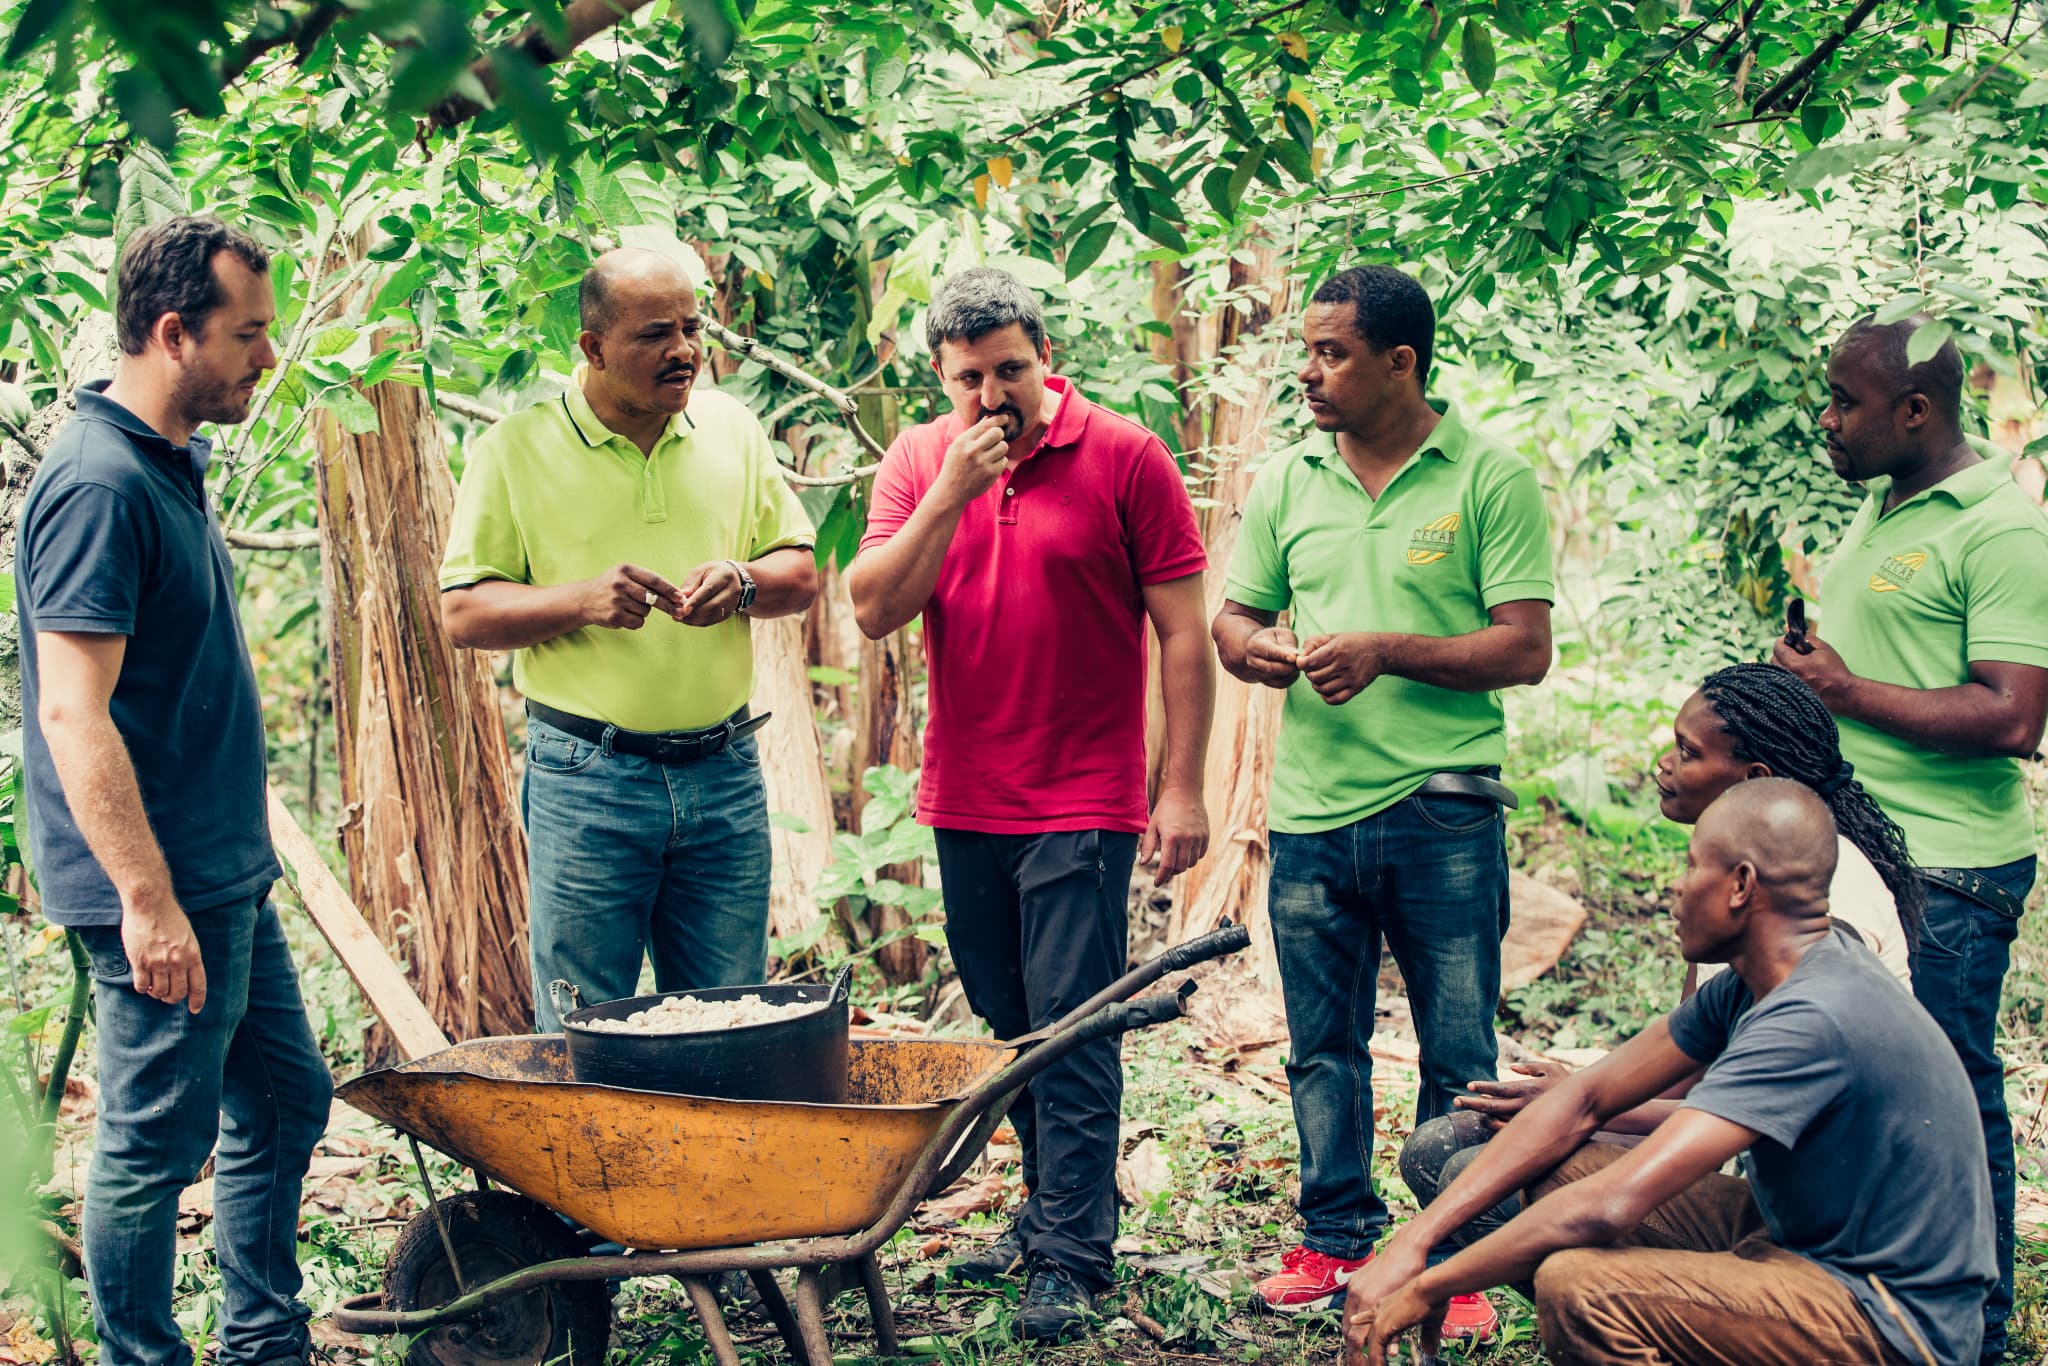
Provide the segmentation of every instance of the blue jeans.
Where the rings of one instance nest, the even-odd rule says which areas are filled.
[[[1291,1039],[1288,1073],[1302,1157],[1301,1211],[1305,1246],[1329,1256],[1356,1261],[1374,1248],[1389,1215],[1370,1178],[1374,1125],[1371,1050],[1382,942],[1391,949],[1408,990],[1420,1044],[1419,1124],[1444,1113],[1472,1079],[1495,1076],[1497,1049],[1492,1023],[1500,987],[1500,944],[1508,923],[1508,878],[1502,810],[1488,799],[1459,795],[1418,794],[1344,828],[1308,835],[1273,833],[1270,909]]]
[[[772,850],[757,740],[746,735],[712,756],[672,766],[620,753],[529,718],[522,811],[529,842],[530,942],[538,1031],[553,1032],[561,1028],[547,985],[558,978],[578,986],[587,1005],[625,998],[635,993],[644,953],[651,956],[659,992],[758,984],[765,977]]]
[[[1984,1359],[2002,1358],[2007,1344],[2006,1322],[2012,1308],[2016,1169],[2014,1144],[2005,1096],[2003,1065],[1994,1044],[2003,982],[2018,921],[1940,885],[1926,883],[1927,909],[1913,971],[1913,992],[1955,1046],[1976,1093],[1988,1153],[2001,1282],[1985,1305]],[[2024,900],[2036,876],[2036,859],[2030,857],[2003,866],[1974,870]]]
[[[171,1315],[179,1192],[196,1179],[210,1151],[215,1154],[213,1234],[223,1285],[217,1361],[240,1364],[302,1362],[309,1348],[296,1248],[302,1179],[329,1118],[333,1082],[312,1034],[282,928],[267,896],[191,915],[209,988],[200,1014],[137,993],[117,927],[81,928],[94,975],[100,1103],[81,1226],[103,1366],[186,1366],[193,1358]]]

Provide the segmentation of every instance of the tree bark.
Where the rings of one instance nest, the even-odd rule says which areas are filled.
[[[455,1039],[529,1032],[533,1018],[527,945],[526,847],[490,656],[456,648],[439,625],[438,569],[452,502],[452,485],[439,423],[417,387],[388,381],[365,391],[379,418],[379,432],[350,436],[325,412],[316,422],[318,518],[326,541],[322,577],[329,600],[331,676],[344,811],[341,833],[353,898],[384,942],[407,958],[409,975],[439,1026]]]
[[[62,387],[58,398],[32,413],[18,440],[12,435],[0,436],[0,573],[13,574],[20,509],[50,441],[76,411],[71,392],[79,381],[112,375],[119,354],[111,314],[96,312],[89,315],[66,344],[62,357],[64,373],[54,377]],[[0,730],[18,728],[22,723],[18,617],[11,611],[0,615]],[[103,254],[111,259],[110,246]]]
[[[758,732],[769,811],[779,818],[773,831],[774,869],[770,906],[770,933],[784,938],[803,933],[821,914],[811,891],[831,856],[834,823],[824,751],[813,715],[805,616],[788,616],[755,623],[752,629],[756,664],[755,711],[772,711],[775,718]]]
[[[1271,989],[1278,981],[1267,914],[1267,881],[1270,868],[1267,797],[1284,693],[1222,676],[1203,781],[1212,839],[1207,857],[1178,881],[1167,942],[1180,942],[1213,929],[1226,918],[1245,924],[1253,934],[1247,957],[1262,984]],[[1290,309],[1294,286],[1276,250],[1257,244],[1251,263],[1232,262],[1231,284],[1234,291],[1260,280],[1277,281],[1268,297],[1247,314],[1226,310],[1218,341],[1218,356],[1242,374],[1243,401],[1215,400],[1210,421],[1210,447],[1217,466],[1202,527],[1212,569],[1207,579],[1206,606],[1212,618],[1224,600],[1225,572],[1237,540],[1244,500],[1266,451],[1274,394],[1271,372],[1285,343],[1284,332],[1267,324]]]
[[[861,706],[854,749],[853,828],[859,829],[860,814],[869,799],[860,778],[872,767],[894,767],[907,772],[915,771],[921,762],[921,744],[911,688],[911,669],[918,652],[906,628],[879,641],[863,640],[858,670]],[[908,934],[877,950],[876,958],[886,980],[897,985],[921,979],[929,957],[929,946],[922,940]],[[906,927],[911,922],[900,906],[876,906],[871,930],[878,935]],[[886,866],[880,875],[913,887],[922,884],[922,865],[913,862]]]
[[[1152,263],[1150,305],[1154,319],[1170,327],[1170,334],[1151,334],[1150,349],[1155,359],[1168,368],[1174,390],[1182,396],[1177,428],[1182,457],[1189,458],[1203,447],[1203,414],[1191,388],[1194,376],[1209,360],[1199,322],[1185,311],[1183,294],[1192,276],[1181,264],[1161,261]],[[1159,639],[1148,621],[1146,631],[1147,656],[1146,785],[1148,802],[1155,798],[1163,776],[1165,756],[1165,715]]]
[[[1183,294],[1192,277],[1184,265],[1160,261],[1152,263],[1151,311],[1155,320],[1171,327],[1170,335],[1152,334],[1150,345],[1153,356],[1171,369],[1173,389],[1182,395],[1179,429],[1182,452],[1192,452],[1202,446],[1202,414],[1191,388],[1193,377],[1204,360],[1198,322],[1185,311]]]

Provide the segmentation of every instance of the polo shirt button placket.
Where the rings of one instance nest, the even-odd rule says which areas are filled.
[[[1000,507],[999,523],[1006,525],[1014,525],[1017,521],[1016,511],[1017,505],[1014,500],[1018,492],[1014,485],[1006,483],[1003,490],[1003,500]]]

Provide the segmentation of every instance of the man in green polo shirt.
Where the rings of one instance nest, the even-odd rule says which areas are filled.
[[[1499,767],[1505,755],[1500,688],[1541,681],[1550,662],[1551,561],[1544,501],[1531,465],[1424,397],[1433,344],[1434,311],[1422,287],[1398,271],[1377,267],[1347,270],[1316,289],[1302,326],[1308,355],[1299,377],[1319,434],[1271,459],[1252,488],[1214,633],[1223,667],[1241,680],[1287,690],[1269,803],[1272,858],[1269,901],[1292,1043],[1288,1070],[1302,1155],[1302,1241],[1257,1288],[1264,1306],[1286,1312],[1327,1306],[1372,1251],[1389,1218],[1369,1176],[1374,1114],[1370,1048],[1381,945],[1391,948],[1409,991],[1421,1047],[1420,1121],[1445,1113],[1470,1078],[1493,1075],[1497,1048],[1492,1028],[1509,907]],[[1482,1296],[1453,1303],[1445,1332],[1480,1339],[1498,1322]]]
[[[1917,365],[1910,362],[1909,340],[1925,318],[1886,325],[1861,320],[1838,341],[1826,368],[1832,400],[1820,419],[1836,474],[1867,487],[1869,496],[1826,564],[1821,625],[1826,632],[1780,641],[1774,659],[1806,680],[1839,721],[1842,751],[1863,786],[1901,827],[1928,891],[1913,972],[1914,993],[1954,1043],[1976,1090],[1991,1169],[2002,1284],[1986,1304],[1985,1360],[2003,1358],[2012,1293],[2015,1154],[1995,1038],[2002,984],[2022,907],[2036,874],[2034,835],[2019,763],[2040,745],[2048,712],[2048,516],[2013,480],[2007,458],[1980,454],[1959,426],[1965,366],[1953,341]]]
[[[803,612],[817,591],[810,521],[783,479],[762,426],[741,403],[712,387],[692,392],[704,358],[695,287],[680,264],[654,251],[617,250],[598,259],[580,286],[582,365],[566,392],[501,421],[470,448],[441,573],[443,624],[458,646],[514,651],[514,681],[527,700],[528,727],[522,808],[529,841],[530,937],[539,1030],[560,1028],[548,983],[567,979],[592,1003],[632,996],[646,951],[662,992],[759,983],[765,972],[771,854],[765,792],[747,704],[754,684],[749,619]]]

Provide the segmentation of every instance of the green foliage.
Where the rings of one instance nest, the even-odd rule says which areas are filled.
[[[932,830],[917,823],[913,807],[918,775],[892,767],[879,766],[866,769],[861,781],[868,796],[857,832],[839,832],[833,837],[831,859],[813,886],[814,899],[827,914],[816,919],[802,937],[776,940],[775,953],[787,961],[815,949],[830,927],[837,927],[854,957],[867,957],[885,945],[913,935],[935,946],[944,946],[944,927],[933,919],[943,907],[938,890],[901,881],[893,870],[937,862]],[[901,909],[907,924],[876,933],[873,909],[885,906]],[[834,955],[824,966],[834,970],[846,958]]]
[[[1212,275],[1253,237],[1283,235],[1309,277],[1351,258],[1421,266],[1444,303],[1444,354],[1545,386],[1534,351],[1612,385],[1616,419],[1586,451],[1613,487],[1709,486],[1675,511],[1622,503],[1660,605],[1750,642],[1786,590],[1785,535],[1825,536],[1847,500],[1805,469],[1787,391],[1813,385],[1820,310],[1917,296],[1993,367],[2040,366],[2039,274],[1981,283],[1971,231],[1993,214],[2037,241],[2048,116],[2048,47],[2034,12],[1925,0],[1853,32],[1817,64],[1800,60],[1842,32],[1839,11],[1715,8],[1675,20],[1661,0],[1612,7],[1516,1],[1376,9],[1356,1],[1065,11],[1052,20],[1005,8],[694,3],[639,9],[552,66],[515,42],[529,24],[550,44],[565,36],[557,3],[497,8],[466,0],[412,6],[115,0],[94,5],[17,3],[0,169],[0,268],[24,285],[0,300],[0,362],[38,403],[62,386],[61,340],[101,308],[102,240],[149,214],[199,204],[255,224],[275,249],[285,361],[218,463],[222,505],[251,531],[309,526],[301,448],[316,413],[360,433],[376,425],[360,388],[387,377],[514,407],[561,384],[575,351],[574,281],[597,247],[648,232],[696,243],[722,314],[837,382],[923,383],[918,324],[935,276],[969,261],[1002,264],[1076,307],[1055,333],[1064,369],[1180,446],[1186,400],[1131,336],[1155,323],[1137,265],[1185,267],[1189,310],[1227,303]],[[1791,195],[1829,215],[1872,214],[1843,261],[1813,263],[1789,281],[1731,276],[1753,202]],[[850,556],[863,518],[859,493],[814,496],[823,560]],[[813,399],[751,364],[735,387],[763,409],[822,419]],[[850,444],[816,427],[787,457],[813,474],[862,460]],[[1859,253],[1911,241],[1913,279],[1870,269]],[[205,126],[159,162],[147,142],[178,116]],[[1515,341],[1510,331],[1589,344],[1591,355]],[[332,258],[353,241],[368,258],[345,272]],[[323,352],[335,326],[356,340]]]

